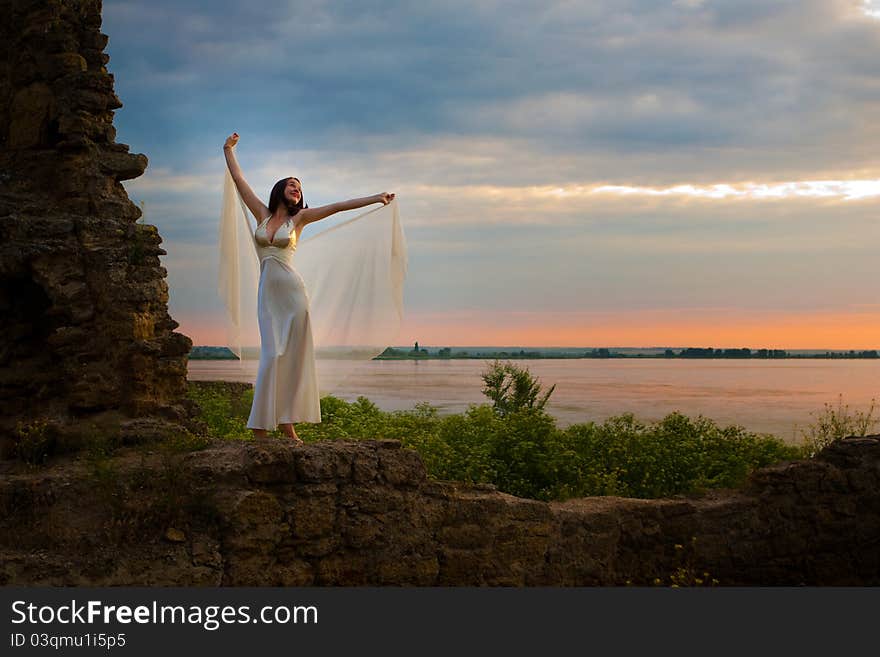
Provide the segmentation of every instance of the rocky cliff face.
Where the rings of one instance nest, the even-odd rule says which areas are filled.
[[[393,441],[324,442],[300,448],[276,439],[226,444],[184,455],[129,452],[103,462],[75,460],[38,472],[8,472],[0,481],[0,585],[248,585],[572,586],[646,584],[795,585],[879,585],[880,577],[880,436],[838,442],[814,459],[757,471],[746,488],[692,499],[643,500],[616,498],[586,498],[551,504],[517,498],[483,487],[427,480],[420,457]]]
[[[107,36],[101,34],[101,2],[94,0],[0,0],[0,230],[0,433],[8,438],[17,420],[46,419],[57,424],[63,438],[75,435],[75,427],[87,419],[90,428],[132,430],[132,419],[159,415],[174,423],[187,415],[180,403],[185,391],[186,356],[192,344],[167,313],[168,290],[158,256],[164,255],[156,228],[136,223],[141,214],[120,183],[143,174],[148,158],[115,141],[112,113],[122,105],[113,90],[113,76],[105,69]]]

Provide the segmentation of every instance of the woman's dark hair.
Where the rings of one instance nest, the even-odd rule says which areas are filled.
[[[285,187],[289,180],[293,179],[301,183],[298,178],[293,177],[289,177],[277,181],[270,192],[268,207],[269,211],[273,214],[280,204],[285,204],[291,216],[296,215],[301,209],[309,207],[304,202],[302,194],[300,194],[300,200],[294,205],[287,204],[284,194]]]

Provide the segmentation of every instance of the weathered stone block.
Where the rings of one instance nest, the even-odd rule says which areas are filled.
[[[47,138],[48,124],[54,100],[54,96],[46,84],[37,82],[30,85],[18,91],[13,98],[10,113],[11,119],[9,129],[8,147],[15,149],[30,148],[45,144]]]
[[[417,453],[413,450],[404,450],[389,453],[382,449],[379,453],[379,471],[385,481],[394,486],[406,485],[417,486],[428,477],[423,463]]]
[[[329,535],[336,529],[337,507],[336,498],[329,496],[318,496],[316,497],[307,497],[295,500],[288,512],[294,537],[307,539]]]
[[[248,477],[252,482],[262,484],[277,484],[292,483],[296,481],[294,466],[295,448],[291,443],[273,438],[259,439],[246,446],[244,466]]]
[[[318,564],[317,571],[316,584],[324,586],[356,586],[370,584],[372,579],[371,562],[367,557],[354,553],[345,553],[324,557]]]
[[[82,72],[87,70],[88,66],[84,57],[77,53],[73,52],[62,52],[62,53],[49,56],[42,61],[43,74],[47,80],[52,80],[65,75]]]

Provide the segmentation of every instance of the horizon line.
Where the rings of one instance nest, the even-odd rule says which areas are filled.
[[[763,347],[754,348],[746,346],[736,347],[692,346],[616,346],[612,347],[600,346],[560,346],[550,345],[534,346],[512,345],[448,345],[420,344],[419,348],[481,349],[485,348],[530,350],[551,349],[579,350],[596,349],[654,350],[679,349],[746,349],[753,350],[765,349],[769,351],[842,351],[849,352],[880,351],[880,347],[872,349],[860,348],[795,348]],[[208,348],[230,348],[225,345],[195,345],[191,348],[203,347]],[[414,345],[391,345],[385,348],[397,349],[414,348]],[[259,345],[254,345],[255,349]]]

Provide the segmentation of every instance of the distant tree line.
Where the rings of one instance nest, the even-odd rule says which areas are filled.
[[[388,347],[378,358],[383,359],[446,359],[450,358],[463,359],[544,359],[593,358],[605,359],[616,358],[680,358],[703,359],[725,358],[730,359],[778,359],[801,358],[872,359],[880,357],[878,350],[847,351],[804,354],[794,354],[786,350],[774,349],[727,348],[723,349],[690,347],[679,350],[666,349],[664,353],[652,354],[625,354],[605,348],[595,348],[591,350],[573,350],[569,352],[530,350],[493,351],[489,352],[474,350],[457,350],[447,347],[431,350],[419,346],[416,341],[414,348],[409,350]]]
[[[880,357],[877,350],[867,350],[859,351],[851,350],[844,352],[833,352],[827,351],[823,354],[792,354],[785,350],[769,349],[760,349],[753,351],[749,348],[731,349],[696,348],[687,348],[682,350],[677,354],[668,348],[663,357],[670,358],[724,358],[747,359],[751,358],[768,359],[795,358],[844,358],[875,359]]]
[[[769,349],[761,349],[754,351],[748,348],[737,348],[717,349],[711,348],[688,348],[681,350],[677,355],[671,350],[666,350],[665,357],[693,358],[734,358],[738,359],[757,358],[768,358],[772,359],[781,358],[788,358],[792,356],[785,350]]]
[[[189,360],[239,360],[227,347],[207,346],[193,346],[189,355]]]
[[[503,358],[526,359],[553,358],[580,358],[584,357],[581,353],[565,354],[548,353],[537,351],[501,351],[485,352],[460,350],[454,351],[449,347],[440,348],[433,352],[416,344],[415,348],[407,350],[390,347],[386,348],[377,358],[382,359],[447,359],[451,358],[462,359],[492,359]]]
[[[880,357],[877,350],[846,351],[803,354],[793,354],[786,350],[770,349],[728,348],[724,349],[688,347],[680,350],[666,349],[664,353],[650,354],[627,354],[614,351],[607,348],[595,348],[590,350],[552,351],[531,350],[485,351],[460,349],[454,351],[449,347],[430,349],[421,346],[416,342],[413,349],[387,348],[376,358],[381,359],[546,359],[591,358],[607,359],[614,358],[679,358],[706,359],[710,358],[751,359],[819,358],[840,359],[876,359]],[[194,346],[191,351],[189,358],[195,360],[237,359],[235,355],[225,347],[209,346]]]
[[[864,358],[873,359],[880,358],[880,353],[876,350],[869,350],[857,351],[851,350],[847,352],[827,352],[821,357],[828,358]]]

